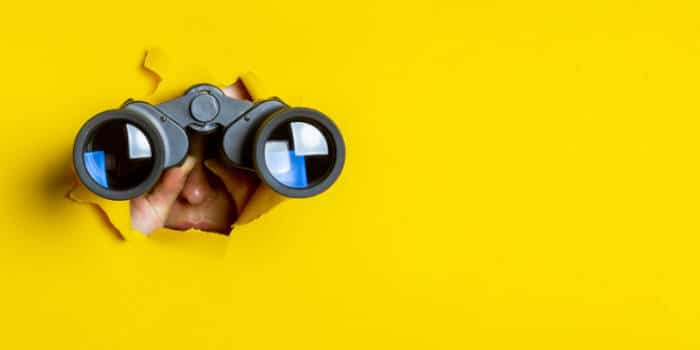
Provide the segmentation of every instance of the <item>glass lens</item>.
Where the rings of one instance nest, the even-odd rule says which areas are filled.
[[[325,136],[316,126],[306,122],[293,121],[281,125],[272,132],[269,139],[265,143],[265,160],[266,166],[276,180],[289,187],[296,188],[308,188],[325,177],[333,167],[332,145],[329,145]]]
[[[123,120],[110,120],[98,126],[87,143],[83,152],[83,158],[87,171],[94,181],[103,187],[116,190],[127,190],[133,188],[143,182],[153,170],[154,162],[152,151],[152,143],[144,132],[137,126]]]

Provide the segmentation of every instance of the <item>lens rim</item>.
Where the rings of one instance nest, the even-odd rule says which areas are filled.
[[[288,197],[299,198],[314,196],[325,191],[334,183],[341,173],[345,160],[345,144],[339,130],[333,121],[319,111],[307,108],[295,107],[272,113],[261,125],[256,134],[253,150],[253,160],[255,169],[262,180],[276,192]],[[324,178],[307,188],[292,188],[278,181],[267,168],[264,157],[264,150],[265,144],[272,132],[276,130],[280,125],[293,121],[306,122],[316,126],[332,144],[335,155],[331,169]]]
[[[151,189],[159,179],[163,171],[164,161],[164,143],[159,131],[151,123],[148,119],[133,111],[123,109],[106,111],[98,114],[86,122],[80,130],[74,143],[73,156],[74,167],[79,179],[89,190],[102,197],[113,200],[125,200],[134,198],[145,193]],[[117,190],[105,188],[96,182],[88,172],[83,159],[83,153],[85,152],[87,143],[103,123],[120,120],[137,125],[146,135],[152,144],[154,160],[153,168],[145,180],[138,185],[126,190]]]

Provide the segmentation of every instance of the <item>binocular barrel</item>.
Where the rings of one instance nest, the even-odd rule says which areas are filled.
[[[81,182],[97,195],[114,200],[127,200],[149,192],[158,181],[164,170],[182,164],[189,151],[188,133],[199,133],[212,137],[220,137],[220,156],[229,166],[256,172],[260,179],[278,193],[288,197],[308,197],[323,192],[335,182],[343,168],[345,156],[345,144],[337,126],[321,112],[307,108],[292,108],[275,98],[253,103],[228,97],[214,85],[202,84],[191,88],[181,97],[156,105],[143,102],[128,101],[120,108],[99,113],[85,123],[76,137],[73,153],[74,167]]]

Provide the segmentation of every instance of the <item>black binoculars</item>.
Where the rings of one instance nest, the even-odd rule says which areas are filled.
[[[252,102],[227,97],[217,86],[202,84],[191,87],[180,97],[157,105],[129,100],[120,108],[99,113],[86,122],[80,130],[74,143],[73,158],[75,170],[80,180],[89,190],[102,197],[115,200],[130,199],[151,191],[164,170],[182,164],[189,151],[188,131],[218,137],[218,157],[229,166],[255,172],[264,183],[280,194],[289,197],[308,197],[323,192],[335,182],[343,168],[345,157],[345,144],[337,127],[324,113],[308,108],[290,107],[277,98]]]

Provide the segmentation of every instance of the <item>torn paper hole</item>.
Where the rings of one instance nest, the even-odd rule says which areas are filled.
[[[233,226],[246,224],[263,215],[285,199],[267,186],[261,183],[252,174],[244,174],[222,167],[203,163],[204,159],[197,159],[186,178],[176,179],[185,183],[179,193],[169,194],[175,198],[170,207],[158,201],[163,194],[156,188],[144,197],[128,201],[110,201],[93,194],[76,180],[73,187],[66,196],[74,202],[92,206],[108,227],[126,239],[137,239],[158,230],[181,230],[194,228],[204,232],[229,233]],[[172,98],[185,91],[190,85],[176,84],[166,78],[169,76],[188,76],[192,78],[188,83],[192,84],[213,81],[208,72],[183,74],[173,72],[170,63],[162,50],[158,48],[152,48],[146,52],[142,65],[145,77],[150,77],[153,83],[153,91],[142,99],[157,103]],[[192,183],[212,176],[217,177],[216,181],[225,185],[229,200],[233,202],[226,225],[222,227],[212,226],[210,221],[222,222],[221,218],[215,215],[216,210],[204,210],[196,206],[187,206],[188,200],[198,204],[197,191],[186,186]],[[250,72],[239,76],[234,83],[222,88],[227,95],[236,98],[254,100],[267,97],[257,77]],[[164,183],[170,180],[164,173],[160,181]],[[138,149],[139,154],[147,153],[145,149]],[[150,214],[140,215],[141,210],[146,210]],[[223,186],[215,189],[222,190]]]

